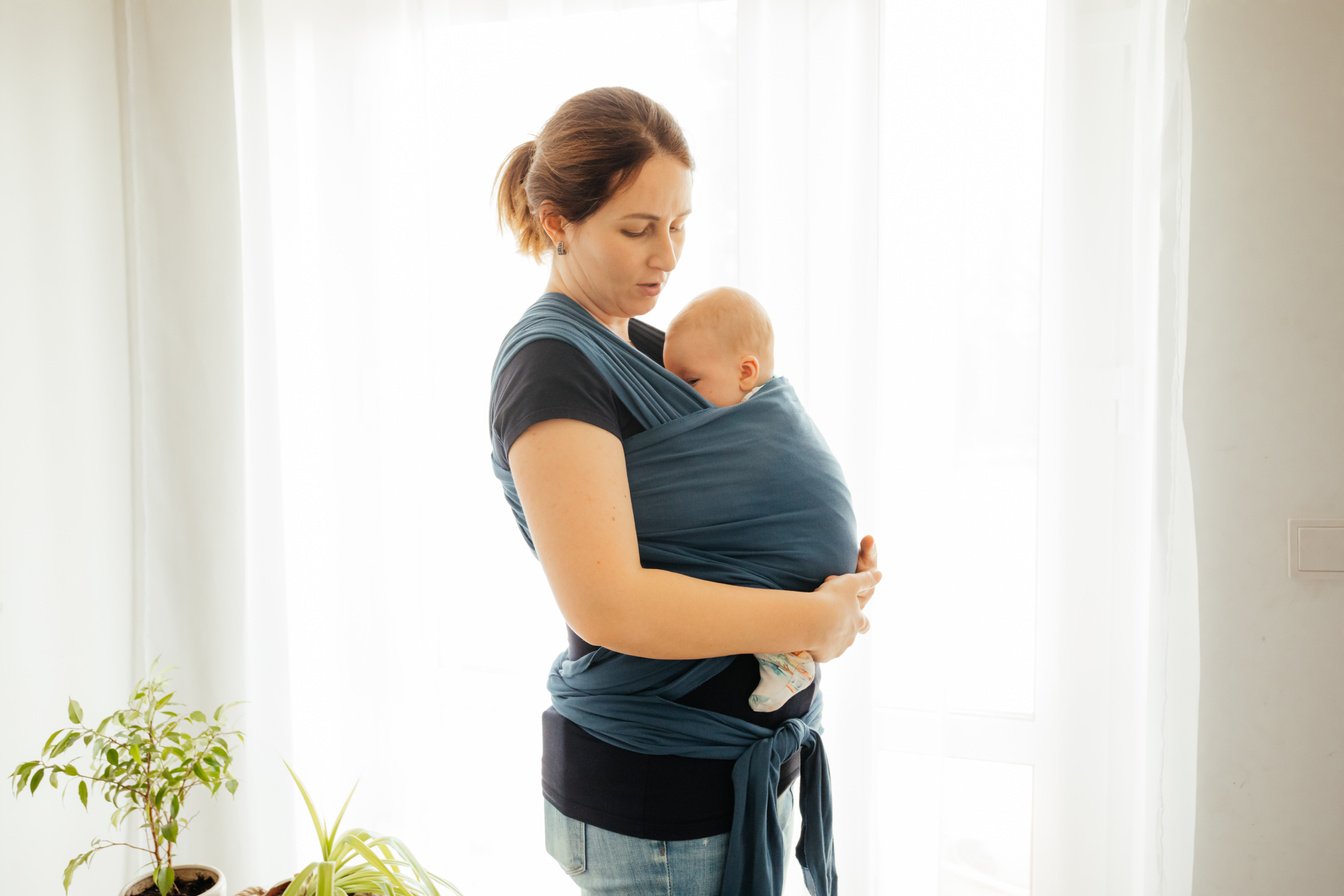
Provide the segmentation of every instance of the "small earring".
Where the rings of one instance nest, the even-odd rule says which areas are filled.
[[[567,253],[563,241],[557,241],[555,249],[555,254],[558,256],[565,256]]]

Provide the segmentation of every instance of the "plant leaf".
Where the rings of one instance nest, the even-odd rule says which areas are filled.
[[[83,712],[82,708],[78,702],[70,697],[68,704],[68,716],[71,722],[75,724],[82,724]]]
[[[86,855],[80,855],[70,860],[66,867],[64,872],[63,883],[65,892],[68,893],[73,874],[86,857]]]
[[[80,735],[78,731],[72,729],[53,747],[49,754],[52,759],[70,747],[73,743],[79,739]]]
[[[295,782],[307,808],[317,836],[323,860],[329,859],[330,851],[330,844],[326,831],[306,790],[292,768],[285,762],[286,768]]]
[[[231,795],[235,794],[238,787],[238,780],[231,778],[225,783],[225,787]]]
[[[324,861],[318,865],[317,874],[317,883],[316,896],[333,896],[334,872],[334,864],[328,861]]]
[[[165,839],[172,843],[176,844],[178,835],[179,825],[176,819],[171,819],[161,826],[161,831]]]
[[[330,836],[335,837],[339,831],[341,822],[355,791],[357,783],[351,789],[336,818],[331,828]]]
[[[30,794],[34,794],[44,775],[46,769],[38,769],[29,781]]]
[[[87,781],[80,780],[78,787],[78,791],[81,802],[86,810],[88,806],[88,788]]]
[[[161,896],[167,896],[173,887],[175,875],[172,867],[167,864],[162,867],[157,869],[154,876],[156,884]]]

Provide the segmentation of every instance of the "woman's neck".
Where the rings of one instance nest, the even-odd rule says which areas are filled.
[[[572,300],[587,312],[605,328],[609,330],[625,342],[630,343],[629,330],[629,317],[614,316],[604,312],[598,306],[579,291],[566,288],[565,284],[556,277],[552,276],[547,287],[547,291],[564,295]]]

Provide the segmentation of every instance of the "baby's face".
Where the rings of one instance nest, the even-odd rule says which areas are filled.
[[[664,366],[672,373],[686,382],[714,406],[736,405],[755,384],[751,383],[744,390],[739,357],[721,346],[718,340],[703,335],[692,328],[680,329],[674,328],[669,332],[664,349]]]

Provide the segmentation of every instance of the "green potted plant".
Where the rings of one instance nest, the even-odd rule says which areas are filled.
[[[459,896],[463,895],[451,883],[425,870],[406,846],[399,840],[360,829],[340,830],[340,823],[354,793],[353,787],[330,827],[320,819],[311,798],[292,768],[285,763],[306,805],[318,839],[320,859],[307,865],[290,879],[271,888],[265,896],[349,896],[353,894],[379,894],[383,896],[441,896],[436,884]]]
[[[44,782],[67,793],[73,784],[86,811],[91,794],[101,797],[112,806],[110,825],[117,830],[127,818],[138,820],[145,846],[95,838],[91,849],[70,859],[63,876],[67,894],[74,872],[104,848],[123,846],[146,853],[151,871],[122,889],[122,896],[137,896],[157,889],[159,896],[223,896],[226,884],[222,872],[208,865],[173,865],[174,852],[190,818],[182,813],[191,793],[201,787],[214,796],[222,786],[232,795],[238,783],[231,773],[231,745],[243,742],[242,732],[229,729],[223,717],[228,705],[218,707],[210,718],[202,710],[186,711],[177,703],[156,663],[148,676],[137,684],[127,704],[90,728],[79,703],[71,698],[66,711],[71,724],[52,733],[42,748],[40,758],[20,763],[11,775],[15,794],[34,794]]]

